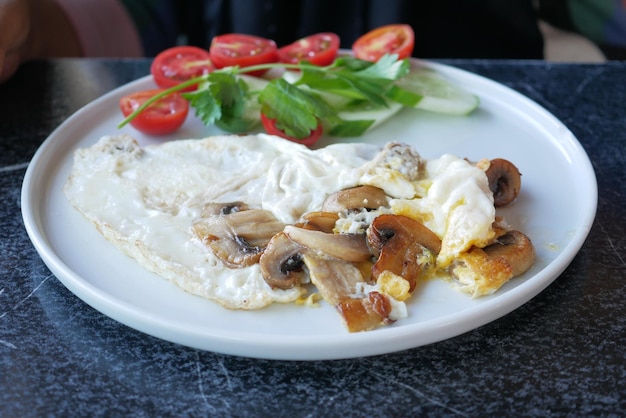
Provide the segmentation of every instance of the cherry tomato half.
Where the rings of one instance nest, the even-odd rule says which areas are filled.
[[[399,59],[403,59],[411,56],[414,48],[414,32],[411,26],[404,24],[393,24],[377,28],[363,35],[356,40],[352,46],[352,51],[355,57],[363,60],[375,62],[379,60],[384,54],[397,54]]]
[[[305,37],[297,41],[278,49],[278,58],[280,62],[292,64],[296,64],[304,59],[314,65],[323,66],[330,65],[334,60],[337,54],[340,44],[340,38],[336,33],[319,33]]]
[[[177,46],[165,50],[158,54],[152,62],[150,71],[156,84],[162,88],[169,88],[189,79],[206,74],[214,70],[215,66],[211,63],[209,52],[201,48],[190,46]],[[184,89],[184,91],[191,91],[198,87],[194,85]]]
[[[318,126],[312,131],[311,131],[310,135],[304,138],[295,138],[290,136],[286,134],[280,129],[276,125],[276,120],[269,118],[262,113],[261,114],[261,120],[264,128],[267,133],[271,135],[275,135],[297,143],[304,144],[302,145],[310,146],[317,142],[321,136],[323,131],[322,124],[318,122]]]
[[[260,37],[249,35],[233,33],[216,36],[212,39],[209,51],[210,57],[214,65],[218,68],[233,66],[238,66],[242,68],[254,65],[276,62],[278,60],[276,43],[272,40]],[[261,76],[265,71],[260,71],[248,73],[251,75]]]
[[[138,130],[147,134],[154,135],[164,135],[175,131],[184,123],[189,111],[189,102],[176,92],[161,99],[149,106],[130,121],[130,124]],[[163,90],[158,89],[141,91],[130,94],[120,99],[120,108],[124,116],[128,116],[146,101]]]

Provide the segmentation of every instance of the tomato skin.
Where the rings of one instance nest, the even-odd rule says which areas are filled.
[[[215,68],[210,58],[209,52],[201,48],[190,46],[177,46],[165,50],[158,54],[153,60],[150,69],[150,71],[156,84],[162,88],[169,88],[179,84],[186,80],[212,72]],[[196,89],[198,85],[194,85],[184,89],[183,91],[192,91]]]
[[[330,65],[334,60],[337,54],[340,44],[340,39],[337,34],[330,32],[324,32],[311,35],[300,39],[288,45],[282,47],[278,49],[278,58],[279,62],[291,64],[296,64],[303,60],[305,60],[315,65],[324,66]]]
[[[398,59],[403,59],[411,56],[414,48],[415,40],[415,36],[412,27],[406,24],[392,24],[379,27],[363,35],[356,40],[352,46],[352,51],[355,57],[363,60],[375,62],[379,60],[384,54],[398,54]]]
[[[310,146],[317,142],[320,138],[323,132],[323,128],[321,123],[318,123],[318,126],[311,132],[309,136],[300,139],[289,136],[286,134],[276,126],[276,120],[268,118],[265,114],[261,113],[261,120],[264,128],[267,133],[271,135],[275,135],[283,138],[306,146]]]
[[[185,121],[189,111],[189,102],[177,93],[173,93],[152,104],[130,121],[131,125],[141,132],[152,135],[164,135],[176,131]],[[164,90],[161,89],[154,89],[135,92],[121,98],[119,104],[121,110],[125,117],[129,115],[137,109],[142,104],[150,98]]]
[[[254,65],[277,62],[278,59],[276,43],[272,40],[247,34],[230,33],[216,36],[212,39],[209,51],[210,57],[216,68],[222,68],[232,66],[238,66],[242,68],[248,67]],[[257,76],[262,75],[266,71],[255,71],[247,74]]]

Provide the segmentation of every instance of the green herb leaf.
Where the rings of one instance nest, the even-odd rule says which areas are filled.
[[[214,73],[214,77],[210,77],[212,93],[220,98],[222,117],[216,121],[216,125],[222,129],[229,132],[246,132],[250,127],[250,121],[243,118],[245,110],[248,89],[246,83],[229,74]]]
[[[351,98],[364,100],[366,98],[361,92],[352,88],[351,83],[347,80],[334,74],[329,73],[318,69],[303,69],[301,78],[293,85],[300,86],[305,85],[314,90],[323,91]]]
[[[181,94],[190,102],[190,106],[194,108],[196,116],[206,125],[211,125],[221,118],[222,114],[221,109],[221,103],[213,95],[210,89],[210,84],[206,84],[199,86],[198,90],[191,92]]]
[[[220,128],[228,132],[238,133],[247,131],[258,122],[244,117],[248,101],[249,103],[248,87],[245,82],[237,78],[233,72],[213,72],[208,75],[206,82],[201,84],[195,92],[184,93],[184,97],[190,101],[190,105],[196,110],[196,115],[202,120],[205,125],[215,124]]]
[[[328,132],[329,135],[339,137],[355,137],[362,136],[375,122],[375,120],[340,120],[342,121],[332,126]]]
[[[386,96],[390,99],[407,107],[414,107],[422,100],[424,96],[404,89],[394,85],[387,91]]]
[[[311,131],[316,129],[321,119],[333,116],[336,112],[322,100],[313,94],[289,83],[283,79],[274,79],[259,93],[259,101],[261,105],[261,110],[268,118],[276,120],[276,126],[288,135],[294,138],[304,138],[310,135]]]
[[[374,64],[359,71],[357,73],[361,78],[384,79],[390,81],[394,81],[408,74],[410,70],[410,64],[408,59],[398,60],[398,56],[394,54],[392,55],[387,54],[382,57]]]
[[[376,64],[350,57],[339,58],[330,67],[315,67],[308,65],[302,65],[302,76],[295,85],[306,85],[310,88],[356,99],[366,100],[380,106],[386,106],[385,96],[386,92],[392,85],[395,80],[407,74],[410,68],[408,60],[397,61],[397,55],[384,55]]]
[[[362,60],[351,56],[341,56],[336,59],[327,69],[332,70],[335,68],[344,68],[344,67],[356,72],[364,69],[374,64],[369,61]]]

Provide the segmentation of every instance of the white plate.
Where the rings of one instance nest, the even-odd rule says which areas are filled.
[[[597,200],[597,183],[588,156],[571,132],[551,114],[534,102],[506,87],[482,77],[444,65],[423,63],[439,71],[481,97],[481,107],[469,117],[448,117],[408,109],[359,140],[383,144],[391,139],[412,143],[424,157],[433,158],[447,152],[472,159],[503,157],[512,160],[523,174],[522,192],[513,206],[499,211],[511,225],[529,234],[537,249],[537,262],[528,273],[509,282],[494,295],[473,300],[438,281],[431,281],[417,291],[408,306],[410,316],[390,326],[364,333],[347,333],[334,309],[327,305],[318,309],[289,305],[275,305],[259,311],[228,311],[212,302],[188,294],[161,278],[144,270],[101,237],[94,227],[69,205],[61,190],[71,167],[73,150],[93,144],[103,135],[119,133],[116,126],[121,119],[117,103],[124,94],[153,86],[151,79],[146,77],[118,88],[82,108],[57,128],[39,148],[27,170],[22,189],[22,212],[28,234],[45,263],[67,288],[95,309],[128,326],[160,338],[192,347],[228,354],[271,359],[298,360],[336,359],[382,354],[420,346],[456,336],[490,322],[514,310],[535,296],[559,276],[576,255],[587,236],[595,216]],[[179,138],[203,137],[218,132],[215,128],[207,128],[191,117],[175,136]],[[142,144],[158,142],[127,127],[122,130],[136,136]]]

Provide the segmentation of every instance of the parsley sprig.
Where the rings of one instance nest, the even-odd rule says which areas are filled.
[[[386,55],[374,63],[347,56],[339,57],[329,66],[316,66],[304,61],[298,64],[271,63],[245,67],[228,67],[197,77],[165,90],[149,99],[119,124],[120,129],[151,104],[166,96],[192,85],[199,85],[196,91],[182,93],[205,125],[215,125],[226,131],[235,133],[249,131],[257,120],[245,119],[246,109],[253,105],[259,106],[265,116],[276,121],[276,126],[293,138],[304,138],[322,122],[329,128],[328,134],[332,136],[360,136],[373,124],[375,120],[344,120],[339,115],[340,110],[329,103],[324,97],[324,93],[347,98],[350,106],[387,107],[388,100],[393,100],[397,92],[394,82],[410,72],[409,59],[398,60],[397,55]],[[247,83],[237,76],[258,70],[299,70],[302,76],[292,84],[281,77],[272,79],[260,90],[250,89]]]

